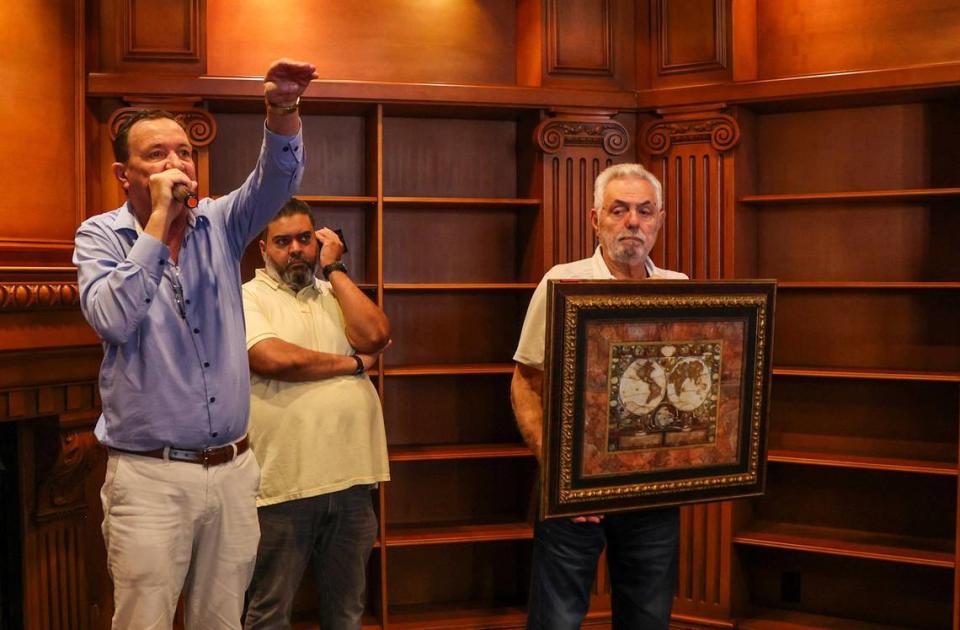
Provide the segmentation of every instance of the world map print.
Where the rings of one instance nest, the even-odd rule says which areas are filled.
[[[636,450],[681,445],[688,446],[710,444],[715,441],[719,402],[722,342],[710,340],[691,342],[652,342],[614,343],[610,345],[607,452]]]

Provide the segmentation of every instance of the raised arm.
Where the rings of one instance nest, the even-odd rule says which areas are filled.
[[[389,322],[384,312],[360,290],[347,273],[340,271],[332,271],[327,278],[331,284],[344,316],[346,336],[351,345],[359,352],[377,354],[385,348],[390,338]],[[344,247],[336,233],[326,227],[316,231],[316,236],[321,246],[319,257],[319,265],[321,269],[340,261]]]

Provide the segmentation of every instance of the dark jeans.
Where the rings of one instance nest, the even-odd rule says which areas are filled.
[[[318,591],[320,624],[323,630],[360,630],[364,606],[365,570],[376,537],[377,521],[373,510],[370,486],[359,485],[341,491],[259,508],[258,512],[261,534],[254,574],[247,593],[248,606],[244,623],[244,630],[289,629],[292,604],[308,562],[312,563]]]
[[[679,525],[678,507],[606,515],[601,523],[575,523],[565,518],[537,522],[535,526],[528,624],[530,630],[576,630],[588,611],[590,589],[594,581],[599,556],[605,544],[612,587],[613,630],[664,630],[668,629],[676,578]]]

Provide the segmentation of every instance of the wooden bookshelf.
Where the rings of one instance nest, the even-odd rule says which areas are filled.
[[[879,534],[867,531],[859,531],[781,523],[755,523],[736,534],[733,539],[736,544],[784,549],[838,556],[843,556],[952,569],[956,566],[954,541]]]
[[[846,191],[823,193],[767,194],[757,195],[745,195],[738,198],[739,203],[758,205],[800,204],[817,203],[846,202],[905,201],[960,198],[960,188],[951,187],[949,188],[928,188],[861,191]]]

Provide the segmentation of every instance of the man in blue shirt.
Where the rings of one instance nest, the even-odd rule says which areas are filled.
[[[259,534],[255,501],[260,473],[245,436],[250,395],[239,269],[244,249],[299,186],[304,160],[298,105],[300,96],[316,75],[314,65],[280,59],[271,65],[263,81],[267,113],[263,146],[255,169],[240,188],[217,200],[205,198],[189,209],[184,194],[197,188],[191,145],[183,128],[172,115],[157,111],[140,112],[121,126],[114,144],[114,172],[129,198],[122,207],[86,220],[76,232],[75,253],[83,315],[103,340],[104,356],[99,377],[103,412],[94,432],[110,453],[101,495],[104,511],[103,532],[114,590],[113,628],[170,628],[181,589],[187,593],[186,619],[188,628],[239,628],[243,596],[253,570]]]

